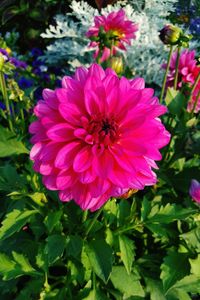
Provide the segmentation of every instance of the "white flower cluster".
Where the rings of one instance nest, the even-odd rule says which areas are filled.
[[[128,1],[119,1],[113,6],[110,5],[101,11],[104,14],[118,10],[122,7],[126,12],[128,18],[139,25],[139,29],[136,40],[134,40],[126,53],[123,53],[129,66],[136,76],[143,76],[148,83],[155,82],[156,84],[160,84],[162,75],[161,64],[166,60],[167,50],[160,41],[158,35],[161,28],[167,23],[166,18],[170,11],[173,11],[174,3],[178,0],[167,0],[163,1],[157,0],[132,0]],[[92,60],[92,56],[93,50],[87,47],[89,40],[84,36],[88,29],[93,23],[93,19],[95,15],[99,15],[98,10],[93,8],[83,1],[79,2],[73,0],[71,4],[72,13],[68,13],[64,16],[58,14],[55,18],[56,26],[49,25],[51,26],[41,36],[44,38],[52,38],[56,40],[47,47],[45,58],[46,61],[52,64],[56,64],[61,61],[70,64],[72,69],[81,64],[89,64]]]

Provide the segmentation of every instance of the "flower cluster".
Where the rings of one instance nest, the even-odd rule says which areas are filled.
[[[25,69],[27,68],[27,64],[23,61],[17,59],[17,58],[10,56],[9,52],[10,51],[2,48],[0,48],[0,52],[4,57],[6,62],[7,61],[8,61],[17,68]]]
[[[200,66],[198,66],[197,61],[195,58],[195,50],[190,51],[186,49],[181,52],[178,67],[178,89],[181,89],[184,83],[189,85],[191,88],[194,84],[196,79],[200,72]],[[193,92],[191,101],[188,104],[188,111],[193,111],[194,103],[198,102],[195,108],[195,112],[198,112],[200,109],[200,97],[199,93],[200,89],[200,79],[195,89]],[[171,59],[170,63],[170,67],[167,79],[167,86],[173,86],[174,82],[176,66],[177,54],[177,52],[174,52]],[[163,65],[163,68],[166,68],[166,65]]]
[[[144,80],[140,78],[129,80],[124,77],[120,79],[112,69],[103,70],[98,64],[94,64],[88,69],[81,67],[77,69],[74,77],[64,77],[62,81],[62,88],[54,90],[45,89],[43,93],[43,100],[39,101],[34,110],[37,120],[30,125],[30,133],[34,134],[31,141],[34,145],[31,151],[31,158],[34,162],[34,169],[43,175],[43,183],[49,190],[59,190],[59,196],[62,201],[68,201],[72,199],[83,209],[89,209],[93,211],[97,209],[112,196],[120,196],[132,189],[142,190],[145,186],[155,184],[157,180],[156,175],[151,168],[158,168],[154,160],[161,160],[161,155],[159,150],[169,142],[170,136],[158,117],[166,112],[166,107],[160,105],[157,98],[153,96],[153,89],[145,88]]]
[[[95,58],[99,58],[101,62],[105,61],[111,56],[115,55],[119,49],[122,50],[126,50],[125,44],[130,45],[130,40],[136,37],[135,33],[138,29],[138,26],[131,21],[126,19],[125,10],[121,9],[116,12],[112,12],[106,16],[104,15],[95,17],[94,20],[95,25],[90,28],[86,34],[87,37],[91,39],[90,47],[95,47],[96,51],[94,55]]]

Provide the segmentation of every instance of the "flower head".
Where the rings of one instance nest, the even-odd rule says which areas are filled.
[[[193,179],[191,182],[191,187],[190,185],[189,193],[193,200],[197,202],[198,203],[200,203],[200,184],[197,180]]]
[[[185,49],[180,55],[180,56],[178,68],[178,89],[181,89],[183,82],[191,87],[193,86],[198,75],[200,71],[200,66],[197,65],[197,62],[195,58],[195,50],[189,50]],[[167,86],[173,86],[174,82],[176,66],[177,52],[177,51],[173,53],[170,63],[170,67],[169,72],[167,78]],[[192,95],[192,100],[188,104],[188,111],[192,110],[197,97],[200,90],[200,82],[199,82],[196,87]],[[199,97],[195,111],[197,113],[200,109],[200,97]],[[165,64],[161,67],[166,68]]]
[[[86,35],[87,37],[91,39],[90,47],[96,47],[95,58],[100,57],[101,63],[109,58],[111,54],[115,55],[118,49],[122,50],[126,50],[125,44],[130,44],[130,40],[136,37],[135,33],[138,29],[137,25],[131,21],[126,19],[125,10],[121,9],[116,12],[112,12],[106,16],[102,15],[103,16],[96,16],[94,19],[94,26],[90,27]]]
[[[178,44],[182,33],[182,30],[179,28],[171,24],[166,24],[160,32],[159,37],[161,41],[165,44],[169,45],[173,45]]]
[[[62,87],[55,90],[43,89],[43,100],[39,101],[34,110],[37,120],[30,125],[29,131],[34,135],[30,141],[34,144],[30,156],[34,163],[34,169],[43,175],[43,183],[48,189],[59,190],[60,201],[68,201],[72,199],[83,209],[95,210],[102,206],[111,196],[117,197],[132,189],[142,190],[145,186],[155,184],[157,177],[151,168],[157,168],[155,161],[162,158],[159,150],[169,142],[170,136],[158,117],[166,112],[166,107],[159,104],[158,99],[153,96],[153,89],[145,88],[144,80],[140,78],[129,80],[123,77],[119,79],[115,72],[110,69],[103,70],[99,65],[94,64],[88,69],[81,67],[77,69],[74,77],[64,77],[62,81]]]

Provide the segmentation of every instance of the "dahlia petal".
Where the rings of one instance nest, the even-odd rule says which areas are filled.
[[[62,124],[58,124],[50,128],[47,132],[47,134],[48,138],[54,141],[59,142],[66,142],[70,140],[74,139],[74,137],[73,133],[74,127],[69,124],[65,123],[60,123]]]
[[[57,190],[56,181],[56,175],[50,175],[46,176],[43,176],[42,181],[44,185],[45,185],[47,189],[52,190]]]
[[[53,109],[57,110],[58,106],[58,99],[57,99],[55,91],[54,91],[50,89],[44,89],[42,93],[43,98],[49,107]]]
[[[131,85],[132,88],[134,89],[138,89],[140,90],[145,88],[145,83],[144,79],[139,77],[140,78],[136,78],[130,81]]]
[[[72,200],[72,196],[71,189],[65,189],[67,190],[63,190],[59,192],[59,197],[62,202],[68,202]]]
[[[43,146],[43,144],[39,142],[40,143],[36,143],[32,148],[30,152],[30,158],[31,160],[35,160],[40,153],[41,150]]]
[[[61,190],[65,190],[71,187],[76,183],[77,179],[77,178],[73,172],[73,171],[66,170],[68,171],[63,170],[57,175],[56,182],[57,189]]]
[[[66,169],[66,170],[73,164],[73,160],[75,156],[76,156],[78,152],[81,148],[81,144],[78,142],[73,142],[69,143],[62,148],[61,149],[58,153],[55,160],[55,167],[62,169]]]
[[[74,159],[73,166],[74,171],[77,172],[81,172],[85,171],[90,167],[92,163],[92,159],[91,155],[90,146],[86,146],[81,150],[79,151]]]

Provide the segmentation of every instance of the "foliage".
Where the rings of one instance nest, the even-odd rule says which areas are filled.
[[[111,198],[102,209],[95,213],[84,212],[72,202],[64,203],[59,201],[57,193],[45,189],[40,176],[33,171],[29,156],[30,146],[28,128],[31,121],[38,87],[55,87],[57,78],[62,74],[62,70],[51,69],[37,56],[43,56],[43,52],[39,55],[32,51],[21,57],[31,65],[25,70],[17,70],[9,64],[4,70],[7,94],[9,99],[9,109],[0,105],[0,194],[1,198],[0,213],[0,299],[7,300],[65,300],[102,300],[107,299],[126,300],[183,300],[198,299],[200,295],[200,207],[190,199],[189,190],[191,179],[200,180],[200,125],[199,114],[187,111],[188,95],[170,88],[162,100],[169,109],[163,120],[172,136],[170,144],[162,152],[163,159],[159,163],[159,169],[155,171],[159,179],[157,184],[122,199]],[[137,74],[143,75],[147,71],[146,77],[153,86],[161,81],[153,75],[157,72],[165,55],[162,44],[158,41],[157,32],[165,21],[158,16],[167,17],[174,1],[147,1],[144,8],[144,1],[131,0],[125,8],[130,17],[142,25],[142,30],[136,44],[130,47],[127,59],[130,69],[135,69]],[[56,42],[48,47],[46,59],[57,64],[59,56],[72,70],[77,63],[88,64],[92,57],[87,47],[87,41],[84,34],[97,10],[82,2],[73,1],[71,5],[72,11],[65,16],[56,16],[57,26],[49,28],[45,37],[59,37]],[[23,18],[25,14],[30,17],[32,5],[29,1],[2,1],[1,10],[5,8],[4,19],[4,31],[8,30],[17,17]],[[22,76],[35,82],[28,88],[20,88],[18,80]],[[7,44],[1,40],[1,47],[16,46],[17,41],[10,35],[6,40]],[[58,2],[53,0],[45,0],[45,13],[49,14],[49,8],[53,9]],[[0,93],[0,104],[4,104],[4,94]],[[16,28],[24,38],[20,23]],[[44,14],[37,17],[43,19],[42,24],[46,26]],[[41,2],[37,1],[36,10],[41,9]],[[114,7],[107,7],[102,12],[111,11]],[[131,70],[126,71],[126,76],[132,76]],[[116,3],[115,10],[122,4]],[[9,128],[10,120],[14,128]],[[32,29],[28,22],[27,30]],[[48,80],[45,75],[50,73]]]

